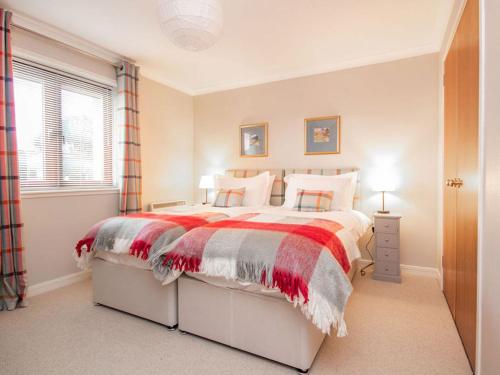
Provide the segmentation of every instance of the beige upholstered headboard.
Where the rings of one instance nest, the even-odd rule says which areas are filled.
[[[272,190],[270,204],[274,206],[279,206],[284,203],[285,193],[285,186],[284,177],[290,174],[306,174],[329,175],[336,175],[360,170],[356,168],[321,169],[232,169],[224,171],[226,174],[234,177],[251,177],[267,171],[272,175],[276,175]],[[354,204],[353,205],[355,209],[359,209],[360,195],[360,178],[358,173],[358,178],[354,200]]]

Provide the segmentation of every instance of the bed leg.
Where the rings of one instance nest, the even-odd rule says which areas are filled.
[[[166,327],[168,331],[173,331],[177,330],[178,325],[176,324],[177,325],[169,326],[167,325]]]
[[[309,369],[304,370],[297,368],[296,370],[298,374],[308,374],[309,370]]]

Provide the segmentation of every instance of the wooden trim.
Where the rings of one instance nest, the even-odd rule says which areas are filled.
[[[442,42],[440,48],[442,52],[442,58],[441,62],[445,61],[448,54],[451,46],[453,42],[454,37],[460,21],[466,5],[467,0],[458,0],[454,7],[456,10],[452,12],[451,18],[450,18],[447,30],[445,30],[445,34]]]
[[[316,155],[337,154],[341,154],[341,119],[340,114],[336,116],[324,116],[320,117],[308,118],[304,119],[304,155]],[[307,152],[307,123],[310,121],[315,121],[328,120],[331,119],[335,119],[337,122],[337,152]]]
[[[479,0],[468,0],[466,4],[445,61],[446,77],[446,84],[444,92],[444,177],[446,181],[463,180],[463,185],[446,183],[443,200],[443,265],[444,293],[473,371],[476,363],[477,329],[477,238],[479,167],[478,151],[479,91],[480,18]]]

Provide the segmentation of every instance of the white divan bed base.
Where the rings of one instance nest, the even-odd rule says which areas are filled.
[[[170,329],[175,329],[178,323],[177,296],[177,280],[163,286],[154,277],[151,270],[112,263],[98,258],[93,258],[92,265],[93,303],[99,304],[117,309],[167,326]]]
[[[199,336],[257,355],[276,361],[295,368],[304,374],[309,370],[324,339],[325,335],[302,314],[299,307],[295,308],[292,304],[285,299],[248,292],[242,290],[218,287],[182,274],[178,281],[178,294],[179,330]],[[348,277],[352,280],[357,269],[358,262],[354,262]]]

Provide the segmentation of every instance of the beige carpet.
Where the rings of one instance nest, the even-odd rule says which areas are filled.
[[[196,337],[167,331],[163,326],[104,307],[94,307],[91,302],[91,283],[84,282],[33,298],[28,308],[0,314],[0,374],[219,374],[294,374],[294,369]],[[350,335],[343,339],[327,337],[311,370],[311,374],[385,375],[398,374],[453,375],[472,374],[443,296],[435,279],[407,275],[401,285],[376,281],[358,275],[354,281],[355,291],[349,303],[346,318]]]

